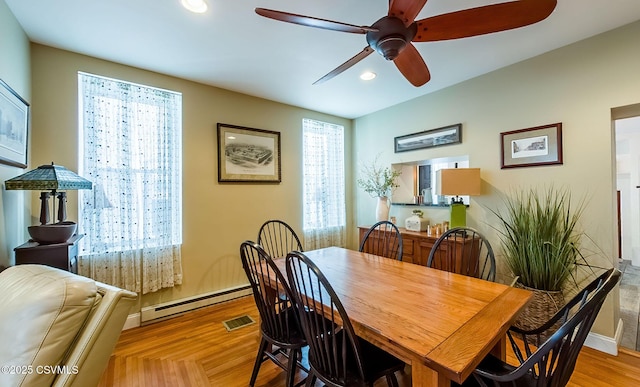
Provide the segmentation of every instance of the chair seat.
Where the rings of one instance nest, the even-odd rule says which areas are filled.
[[[404,369],[405,363],[401,360],[381,349],[363,339],[359,339],[360,348],[363,359],[365,378],[365,382],[372,382],[384,376]]]
[[[492,355],[488,355],[483,359],[478,367],[479,368],[496,375],[508,374],[516,369],[516,367],[504,362]],[[510,386],[519,387],[535,387],[537,382],[529,372],[527,375],[518,379],[504,383]],[[468,377],[461,386],[465,387],[469,387],[482,386],[476,379],[475,374]],[[493,381],[489,380],[485,380],[488,385],[493,385]],[[452,383],[452,386],[459,386],[455,383]]]
[[[382,377],[404,369],[405,363],[399,359],[361,338],[357,338],[360,349],[361,360],[363,364],[364,380],[364,384],[371,384],[378,379]],[[355,357],[350,350],[348,354],[345,387],[355,386],[361,386],[363,381],[359,375]],[[340,334],[338,342],[344,339],[344,335]],[[314,361],[310,359],[311,365]]]

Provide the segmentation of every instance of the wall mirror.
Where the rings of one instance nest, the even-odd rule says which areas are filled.
[[[399,186],[394,192],[392,196],[392,203],[402,205],[431,206],[448,206],[451,200],[451,196],[436,195],[436,172],[441,169],[454,168],[469,168],[469,158],[467,154],[462,156],[439,158],[392,164],[392,168],[401,171],[402,173],[398,181]],[[460,196],[465,204],[469,205],[469,196]]]

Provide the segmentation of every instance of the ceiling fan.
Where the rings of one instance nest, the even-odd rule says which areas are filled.
[[[415,19],[428,0],[390,0],[388,14],[369,26],[358,26],[340,22],[256,7],[255,12],[262,16],[280,21],[318,28],[350,33],[365,34],[368,45],[360,52],[315,82],[314,85],[322,83],[345,71],[375,51],[381,54],[385,59],[393,61],[397,68],[410,83],[417,87],[424,85],[431,77],[428,67],[412,42],[424,42],[456,39],[492,33],[522,27],[542,21],[552,13],[556,6],[558,0],[519,0],[467,9],[422,19],[417,21]]]

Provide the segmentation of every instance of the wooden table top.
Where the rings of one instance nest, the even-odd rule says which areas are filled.
[[[344,306],[358,335],[400,358],[413,367],[413,378],[419,377],[416,366],[425,366],[447,379],[462,382],[485,356],[503,339],[508,328],[518,312],[524,307],[531,297],[531,292],[504,285],[351,250],[335,247],[304,252],[319,267],[333,287]],[[279,269],[285,272],[285,259],[275,259]],[[433,385],[420,382],[414,381],[414,385]]]

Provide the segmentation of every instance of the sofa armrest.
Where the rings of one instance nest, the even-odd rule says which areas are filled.
[[[72,372],[59,373],[51,386],[93,386],[97,385],[108,363],[129,313],[131,308],[137,300],[137,294],[98,282],[96,283],[101,299],[91,312],[85,324],[64,363]]]

